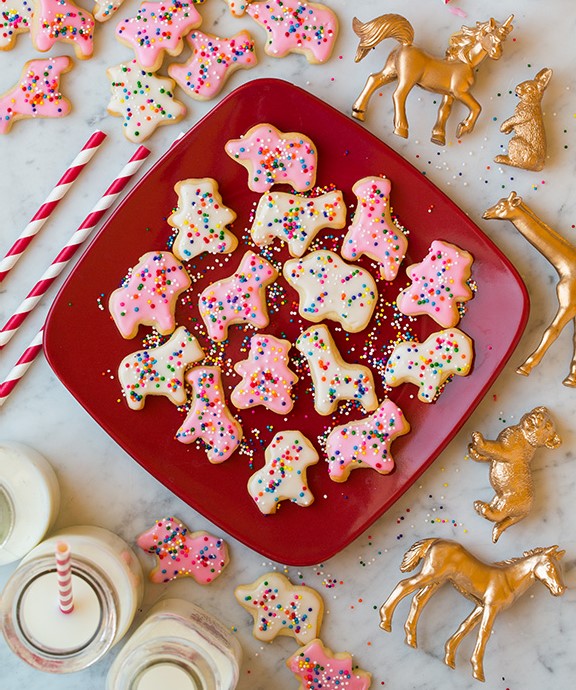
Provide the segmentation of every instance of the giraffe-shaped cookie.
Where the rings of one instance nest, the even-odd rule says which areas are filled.
[[[353,662],[352,657],[348,652],[334,653],[319,640],[315,639],[298,650],[286,660],[286,665],[300,681],[300,686],[297,690],[349,690],[368,690],[371,684],[371,674],[358,668]]]
[[[76,57],[80,59],[86,59],[91,57],[93,53],[93,36],[95,23],[93,15],[85,9],[79,7],[71,0],[36,0],[31,27],[31,34],[32,42],[36,50],[43,52],[50,50],[57,41],[67,42],[73,44]]]
[[[248,323],[259,329],[266,327],[269,322],[265,288],[276,279],[278,273],[272,264],[262,257],[249,250],[244,255],[237,270],[229,277],[213,283],[203,290],[199,298],[199,311],[207,330],[208,337],[217,342],[226,341],[229,325]]]
[[[242,438],[242,428],[240,424],[233,416],[227,406],[223,389],[220,368],[208,366],[206,367],[196,367],[188,371],[186,375],[186,380],[192,388],[191,407],[183,423],[176,433],[176,439],[181,442],[187,444],[191,443],[197,439],[201,439],[204,443],[208,460],[214,464],[220,463],[228,459],[237,448]]]
[[[319,456],[311,443],[300,431],[281,431],[276,434],[265,450],[265,465],[253,474],[248,481],[248,491],[261,512],[265,514],[275,513],[280,501],[288,500],[302,507],[308,507],[314,501],[314,497],[307,484],[306,471],[307,467],[318,462]]]
[[[327,326],[322,324],[309,328],[300,335],[296,342],[296,347],[307,359],[314,387],[314,405],[317,412],[322,415],[331,415],[336,409],[340,400],[354,400],[359,402],[366,411],[375,410],[378,406],[378,400],[375,391],[372,373],[368,367],[357,364],[349,364],[343,360]]]

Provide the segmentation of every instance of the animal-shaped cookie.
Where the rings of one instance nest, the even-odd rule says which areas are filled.
[[[319,322],[325,319],[336,321],[348,332],[357,332],[362,330],[368,325],[376,305],[378,294],[376,283],[368,271],[359,267],[348,264],[332,251],[326,250],[317,250],[306,255],[300,259],[292,259],[285,262],[283,272],[287,282],[299,292],[299,314],[303,318],[313,322]]]
[[[300,682],[298,690],[353,690],[368,690],[371,684],[371,674],[358,668],[353,662],[352,657],[349,653],[334,653],[319,640],[315,639],[298,650],[286,660],[286,664]]]
[[[229,277],[213,283],[203,290],[199,298],[199,311],[207,330],[208,337],[217,342],[226,341],[229,325],[248,323],[259,329],[266,327],[269,322],[265,288],[276,279],[278,272],[272,264],[262,257],[249,250],[244,255],[237,270]]]
[[[342,243],[341,255],[345,259],[352,261],[364,255],[379,263],[381,277],[388,281],[393,281],[396,277],[401,263],[405,257],[408,241],[401,228],[392,218],[390,210],[390,200],[391,182],[386,178],[370,176],[360,179],[354,184],[352,189],[357,198],[357,205],[353,220]]]
[[[401,409],[392,401],[386,398],[375,413],[363,419],[334,427],[327,437],[326,446],[329,476],[333,481],[342,482],[347,480],[351,471],[355,469],[369,467],[381,474],[389,474],[394,468],[395,463],[389,449],[394,439],[409,432],[410,426]]]
[[[325,63],[331,56],[339,28],[337,17],[327,6],[305,0],[266,0],[258,2],[253,1],[245,8],[246,12],[269,33],[264,51],[270,56],[279,58],[291,53],[302,53],[310,63]]]
[[[112,17],[123,4],[124,0],[104,0],[100,1],[96,0],[93,10],[94,19],[99,22],[106,22]]]
[[[150,574],[150,580],[155,583],[165,583],[183,577],[191,577],[199,584],[208,584],[218,577],[229,562],[228,548],[225,541],[204,531],[190,532],[186,526],[174,517],[166,517],[156,521],[154,526],[139,536],[135,542],[144,551],[157,557],[157,564]]]
[[[254,618],[253,634],[256,639],[266,642],[273,640],[277,635],[292,636],[301,646],[318,637],[324,612],[323,600],[316,590],[304,585],[293,585],[288,578],[278,572],[268,572],[251,584],[238,586],[234,591],[235,598]]]
[[[296,191],[303,192],[313,188],[315,183],[317,164],[317,151],[312,141],[303,134],[295,132],[284,133],[272,125],[264,123],[256,125],[250,129],[239,139],[231,139],[225,145],[225,151],[234,160],[248,170],[248,186],[253,192],[263,193],[268,191],[273,184],[290,184]]]
[[[468,375],[471,369],[473,360],[473,344],[471,339],[456,327],[432,333],[423,343],[413,340],[406,340],[396,344],[387,362],[384,377],[385,383],[393,388],[407,382],[418,386],[418,400],[431,404],[441,392],[446,381],[453,375],[464,376]]]
[[[291,256],[298,257],[303,255],[316,235],[322,229],[327,228],[342,229],[346,222],[346,206],[341,192],[336,190],[313,197],[309,197],[283,192],[268,192],[263,195],[258,203],[250,231],[253,241],[259,246],[268,246],[276,237],[287,243]]]
[[[238,409],[245,409],[260,405],[278,414],[288,414],[293,409],[293,401],[291,395],[291,389],[299,378],[289,367],[289,351],[291,347],[290,341],[263,334],[257,334],[251,337],[248,359],[235,363],[234,370],[243,377],[241,382],[236,385],[230,396],[231,401]]]
[[[412,281],[411,285],[400,293],[397,298],[397,306],[402,313],[409,316],[428,315],[444,328],[451,328],[457,325],[460,319],[459,304],[472,299],[473,293],[467,282],[470,278],[473,259],[471,254],[455,245],[441,240],[434,240],[431,245],[427,255],[420,263],[413,264],[406,269],[407,274]]]
[[[248,481],[248,492],[255,502],[260,511],[265,514],[275,513],[281,501],[288,500],[302,507],[308,507],[314,500],[314,496],[308,486],[306,474],[307,467],[317,463],[319,459],[318,454],[311,443],[300,431],[281,431],[276,434],[265,450],[265,465],[253,474]]]
[[[57,41],[72,43],[77,59],[86,59],[91,57],[93,53],[93,36],[95,23],[93,15],[85,9],[79,7],[71,0],[35,0],[35,7],[32,19],[31,30],[32,43],[37,51],[44,52],[50,50]]]
[[[171,334],[175,327],[175,307],[178,296],[190,286],[191,280],[185,268],[171,252],[161,251],[145,253],[130,271],[122,286],[111,293],[109,301],[109,310],[116,325],[124,338],[129,339],[135,336],[140,325],[155,327],[161,335]]]
[[[350,364],[344,361],[326,325],[322,324],[309,328],[300,335],[295,344],[297,349],[304,355],[308,363],[314,387],[314,406],[316,411],[323,416],[332,414],[336,409],[340,401],[351,400],[359,402],[366,411],[375,410],[378,406],[378,400],[375,391],[372,373],[368,367],[357,364]]]
[[[67,72],[73,67],[72,61],[67,55],[53,58],[32,60],[25,64],[19,81],[13,88],[0,96],[0,134],[8,133],[16,120],[31,118],[53,118],[66,116],[71,110],[70,102],[60,93],[60,75]]]
[[[191,364],[202,359],[204,353],[197,340],[183,325],[175,330],[170,339],[160,346],[142,349],[130,354],[123,359],[118,369],[118,378],[130,409],[136,410],[143,409],[147,395],[165,395],[174,405],[184,405],[187,400],[184,376],[185,370]]]
[[[168,68],[168,73],[189,96],[198,100],[209,100],[218,95],[233,72],[239,69],[248,69],[253,67],[257,64],[254,43],[250,34],[245,29],[230,38],[222,38],[196,30],[186,36],[186,40],[192,51],[192,55],[187,62],[180,64],[171,64]]]
[[[492,539],[495,544],[504,530],[526,517],[532,506],[534,495],[534,485],[531,469],[532,458],[539,447],[556,448],[562,443],[556,431],[554,422],[547,408],[540,406],[523,415],[518,424],[505,428],[494,441],[485,439],[480,432],[474,432],[468,450],[469,455],[474,461],[490,463],[490,482],[496,493],[489,504],[479,500],[474,503],[475,510],[482,516],[495,523],[492,534]]]
[[[544,68],[531,80],[524,81],[516,86],[516,95],[521,99],[515,109],[514,115],[506,120],[501,124],[500,131],[506,134],[514,132],[514,136],[509,141],[507,154],[495,156],[495,162],[521,168],[532,171],[539,171],[544,168],[546,157],[546,138],[541,103],[542,98],[552,75],[552,69]]]
[[[191,402],[191,408],[176,434],[176,439],[182,443],[189,444],[199,438],[203,441],[208,459],[211,463],[215,464],[223,462],[229,458],[237,448],[242,438],[242,428],[240,424],[233,416],[226,403],[221,377],[221,373],[219,367],[208,366],[193,368],[186,373],[186,381],[192,387]]]
[[[179,231],[172,246],[173,254],[185,262],[204,252],[217,254],[233,252],[238,243],[236,236],[226,227],[237,218],[235,212],[224,204],[218,189],[218,182],[211,178],[191,178],[177,182],[174,188],[178,198],[177,209],[168,217],[167,222]]]
[[[225,0],[229,6],[230,11],[234,16],[238,17],[242,16],[245,12],[247,7],[253,0]]]
[[[18,34],[30,31],[34,7],[34,0],[0,0],[0,50],[9,50],[13,48]]]

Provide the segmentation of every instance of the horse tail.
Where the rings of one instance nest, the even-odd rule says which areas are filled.
[[[360,39],[355,58],[355,62],[362,60],[378,43],[387,38],[392,38],[403,45],[412,45],[414,37],[414,29],[408,20],[400,15],[391,13],[382,15],[368,22],[361,22],[358,18],[354,17],[353,22],[353,30]]]
[[[416,542],[405,554],[400,567],[401,572],[412,571],[417,566],[421,559],[425,557],[428,551],[434,543],[439,540],[436,538],[429,538]]]

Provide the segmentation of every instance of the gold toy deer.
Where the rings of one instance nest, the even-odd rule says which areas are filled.
[[[547,350],[558,337],[563,328],[572,320],[576,326],[576,248],[539,218],[513,190],[508,197],[500,199],[495,205],[485,211],[483,219],[509,220],[524,237],[547,259],[557,271],[559,278],[556,288],[558,303],[558,310],[551,323],[546,329],[537,348],[516,371],[520,374],[528,376],[532,369],[539,364]],[[570,387],[576,387],[576,342],[569,374],[562,383]]]
[[[398,83],[393,96],[395,114],[394,133],[404,138],[408,137],[408,124],[405,109],[406,97],[416,84],[425,89],[442,95],[437,120],[432,131],[432,142],[441,145],[445,145],[445,127],[455,99],[461,102],[470,110],[468,115],[457,127],[457,137],[472,131],[481,111],[481,106],[469,92],[475,80],[475,70],[486,57],[496,60],[502,56],[502,43],[513,29],[511,15],[500,25],[493,19],[483,22],[477,22],[474,28],[464,27],[450,38],[449,46],[443,59],[433,57],[413,45],[414,29],[406,18],[397,14],[385,14],[365,23],[354,17],[353,29],[360,39],[355,58],[356,63],[362,60],[378,43],[387,38],[394,38],[400,45],[390,53],[382,71],[369,76],[364,88],[353,106],[352,115],[359,120],[364,120],[369,100],[375,91],[396,79]]]
[[[393,613],[398,603],[405,597],[416,591],[405,626],[406,642],[413,647],[417,646],[416,630],[417,622],[423,608],[436,590],[448,581],[462,594],[474,602],[475,608],[445,644],[445,663],[454,669],[456,650],[463,638],[479,624],[478,636],[471,660],[474,678],[484,682],[483,658],[486,646],[497,614],[508,607],[538,580],[545,584],[553,596],[562,595],[565,589],[558,561],[564,556],[565,552],[558,550],[558,546],[534,549],[524,552],[523,556],[492,564],[487,564],[477,559],[459,544],[452,541],[432,538],[417,542],[406,552],[400,567],[401,572],[412,571],[423,558],[423,565],[420,573],[399,582],[380,610],[381,628],[390,633]]]

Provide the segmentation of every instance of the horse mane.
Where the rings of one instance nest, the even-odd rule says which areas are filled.
[[[547,547],[537,547],[530,550],[524,551],[522,556],[500,561],[494,563],[495,566],[505,566],[512,565],[532,556],[538,555],[543,553],[547,551]]]
[[[445,58],[450,61],[457,61],[468,62],[467,49],[477,43],[481,37],[490,32],[490,21],[484,22],[477,22],[476,27],[472,27],[462,26],[461,30],[453,34],[449,40],[449,45],[445,53]]]
[[[397,14],[389,13],[380,16],[368,22],[362,22],[356,17],[353,18],[353,30],[360,39],[355,58],[356,63],[361,60],[380,42],[386,38],[392,38],[404,45],[412,45],[414,37],[414,31],[412,26],[408,20],[402,16]]]

